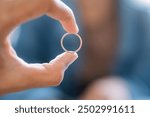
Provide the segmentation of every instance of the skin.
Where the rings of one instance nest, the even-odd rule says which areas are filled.
[[[0,0],[0,95],[4,95],[5,94],[23,90],[33,88],[41,87],[56,86],[60,84],[63,79],[64,73],[68,66],[74,62],[78,57],[77,53],[71,52],[67,52],[63,53],[55,58],[54,60],[50,61],[50,63],[38,64],[29,64],[19,58],[10,44],[10,40],[8,36],[13,29],[17,26],[21,24],[44,15],[47,15],[59,21],[62,25],[65,30],[69,33],[78,33],[78,27],[75,20],[74,15],[71,9],[62,2],[59,0]]]

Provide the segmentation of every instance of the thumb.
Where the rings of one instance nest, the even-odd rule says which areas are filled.
[[[65,52],[59,55],[54,59],[49,63],[51,64],[53,64],[51,65],[56,66],[65,71],[78,57],[77,53],[69,51],[70,52]]]
[[[29,72],[32,79],[33,77],[32,81],[30,78],[30,80],[28,80],[33,82],[34,84],[30,87],[39,87],[54,86],[59,85],[63,79],[64,73],[65,71],[78,57],[77,53],[73,52],[65,52],[59,55],[49,63],[39,64],[30,64],[30,67],[28,67],[28,72],[29,70],[28,74]]]

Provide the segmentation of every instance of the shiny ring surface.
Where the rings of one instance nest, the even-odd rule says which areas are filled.
[[[66,36],[70,35],[74,35],[78,37],[80,41],[80,46],[74,51],[72,51],[77,53],[81,48],[82,46],[82,39],[80,35],[78,34],[74,34],[66,33],[66,35],[65,33],[61,39],[61,47],[62,47],[64,51],[69,52],[67,51],[70,51],[65,48],[63,43]]]

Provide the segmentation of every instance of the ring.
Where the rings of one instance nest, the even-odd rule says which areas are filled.
[[[67,51],[70,51],[65,48],[63,43],[66,36],[71,35],[75,35],[79,38],[80,42],[80,44],[79,48],[72,52],[76,52],[76,53],[81,49],[82,45],[82,39],[80,35],[78,34],[72,34],[66,33],[66,35],[65,33],[61,39],[61,47],[62,47],[64,51],[69,52]]]

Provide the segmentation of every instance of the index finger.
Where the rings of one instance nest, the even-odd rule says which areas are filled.
[[[79,30],[77,25],[76,22],[73,11],[65,4],[60,0],[52,0],[51,5],[54,7],[50,7],[48,14],[50,16],[57,20],[59,20],[62,25],[67,32],[70,33],[78,33]]]
[[[11,29],[18,25],[19,25],[27,21],[38,17],[46,14],[55,19],[60,21],[60,22],[63,26],[65,30],[69,33],[78,33],[78,27],[75,20],[74,15],[71,9],[61,1],[59,0],[23,0],[9,0],[4,2],[5,3],[3,9],[2,9],[5,14],[5,21],[7,21],[7,27],[9,27]]]

